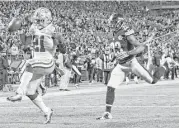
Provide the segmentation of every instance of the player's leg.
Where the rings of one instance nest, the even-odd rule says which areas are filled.
[[[54,69],[55,65],[54,66],[54,61],[53,61],[49,59],[44,60],[34,59],[30,59],[29,61],[28,59],[26,66],[26,70],[22,76],[20,85],[19,86],[16,92],[16,95],[15,96],[11,96],[6,99],[13,102],[18,101],[20,101],[21,100],[23,95],[26,95],[27,87],[32,78],[34,74],[43,74],[43,75],[51,73]]]
[[[111,75],[111,77],[110,78],[107,86],[106,101],[106,108],[105,112],[102,116],[102,117],[97,118],[98,120],[105,119],[110,119],[112,118],[111,111],[115,98],[115,89],[124,81],[125,77],[125,72],[122,70],[120,65],[119,64],[112,70]]]
[[[36,93],[32,95],[28,95],[29,99],[43,112],[46,118],[45,123],[44,121],[45,124],[50,123],[53,112],[53,110],[46,106],[44,102],[43,101],[42,97],[37,93],[39,92],[36,92]]]
[[[76,74],[79,76],[81,76],[81,73],[75,65],[72,65],[72,69],[75,73]]]
[[[40,96],[37,90],[42,81],[43,75],[38,74],[34,74],[32,79],[29,84],[27,90],[27,94],[26,94],[33,103],[43,112],[46,118],[46,121],[43,123],[47,124],[45,123],[50,123],[52,114],[53,114],[53,110],[46,106],[45,103],[44,103],[42,98],[41,95]]]
[[[27,88],[27,90],[26,94],[35,105],[45,114],[46,120],[44,123],[50,123],[52,114],[53,113],[52,109],[48,108],[44,103],[41,96],[37,93],[37,90],[43,79],[43,76],[52,73],[55,67],[54,61],[48,60],[40,60],[40,62],[38,62],[38,61],[32,64],[31,65],[32,69],[33,67],[33,73],[34,71],[33,77],[30,82]]]
[[[45,75],[42,79],[42,82],[40,84],[40,86],[39,86],[42,92],[42,96],[46,94],[47,90],[47,87],[45,87]]]
[[[42,59],[44,60],[40,60],[36,61],[36,60],[31,61],[31,66],[33,70],[33,73],[36,74],[35,76],[39,76],[38,75],[43,76],[42,79],[42,81],[45,81],[45,76],[52,73],[53,72],[55,68],[55,64],[53,60],[51,59]],[[46,90],[45,83],[43,82],[40,83],[40,87],[42,90],[42,94],[43,96],[46,92]]]
[[[75,65],[72,65],[72,70],[75,72],[74,77],[75,75],[74,79],[75,83],[75,87],[78,88],[79,86],[79,79],[81,75],[81,73]]]
[[[126,74],[125,82],[127,86],[128,85],[130,80],[129,79],[129,74]]]
[[[21,82],[17,90],[16,91],[16,95],[8,97],[7,100],[14,102],[17,101],[21,101],[22,100],[22,96],[25,95],[26,95],[27,87],[29,83],[33,76],[32,70],[29,64],[27,64],[26,69],[26,70],[23,74],[21,80]]]
[[[153,84],[155,84],[161,77],[164,73],[165,72],[165,68],[163,67],[158,67],[152,76],[151,73],[150,74],[148,70],[147,70],[140,64],[139,63],[135,57],[132,61],[131,66],[133,74],[134,73],[139,76],[147,82]]]

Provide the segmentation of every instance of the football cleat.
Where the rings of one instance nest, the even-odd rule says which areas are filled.
[[[158,67],[154,73],[153,75],[153,79],[154,79],[152,83],[153,84],[155,84],[159,79],[160,81],[160,78],[164,75],[165,71],[165,67],[163,65],[162,67]]]
[[[127,86],[129,83],[129,79],[130,78],[126,77],[126,82],[125,82]]]
[[[68,89],[64,89],[64,91],[71,91]]]
[[[99,120],[112,119],[112,117],[111,113],[107,112],[103,112],[105,113],[100,117],[99,117],[95,119]]]
[[[51,122],[51,119],[53,114],[53,110],[51,108],[50,111],[45,115],[46,121],[45,120],[44,124],[47,124]]]
[[[79,88],[79,84],[75,84],[75,87],[78,88]]]
[[[22,99],[22,95],[16,94],[18,95],[7,97],[7,100],[12,102],[21,101]]]
[[[135,76],[134,79],[135,83],[138,84],[139,82],[137,76]]]

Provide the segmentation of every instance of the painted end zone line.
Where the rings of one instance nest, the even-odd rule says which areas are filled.
[[[179,108],[179,105],[175,106],[113,106],[113,108]],[[57,109],[58,108],[105,108],[105,104],[104,106],[56,106],[52,107]],[[12,109],[29,109],[34,108],[34,109],[37,107],[18,107],[20,106],[16,107],[10,106],[6,106],[4,107],[0,107],[1,108],[5,108],[9,109],[7,108]]]

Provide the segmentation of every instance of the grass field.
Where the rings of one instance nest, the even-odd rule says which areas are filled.
[[[62,92],[58,91],[58,88],[50,88],[44,98],[45,103],[54,110],[54,114],[52,118],[51,124],[43,124],[44,119],[43,114],[40,110],[25,97],[21,102],[12,103],[5,100],[6,96],[11,94],[9,93],[0,93],[0,128],[179,128],[179,79],[174,81],[162,81],[155,85],[150,85],[143,82],[137,85],[133,84],[120,86],[116,91],[116,99],[112,110],[113,120],[96,120],[96,117],[101,116],[105,109],[105,100],[106,88],[104,85],[98,84],[91,85],[85,84],[81,85],[80,89],[76,89],[72,86],[70,87],[71,91],[67,92]]]

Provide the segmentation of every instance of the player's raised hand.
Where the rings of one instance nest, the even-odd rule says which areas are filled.
[[[146,44],[147,44],[153,40],[156,34],[157,33],[153,32],[149,35],[151,36],[143,43]]]
[[[126,51],[122,51],[120,52],[116,55],[117,59],[122,60],[123,60],[128,57],[129,57],[129,55]]]

